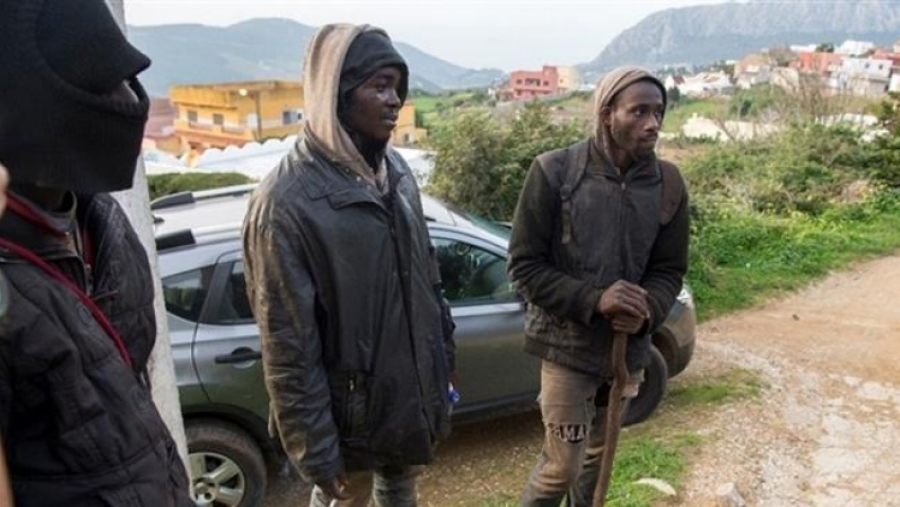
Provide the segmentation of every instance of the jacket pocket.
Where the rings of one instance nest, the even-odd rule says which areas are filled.
[[[332,376],[332,392],[333,414],[342,439],[349,444],[362,443],[368,440],[379,409],[380,401],[380,387],[377,378],[360,372],[344,372]]]

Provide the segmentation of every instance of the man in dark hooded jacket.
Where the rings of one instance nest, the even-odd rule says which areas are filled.
[[[544,448],[523,494],[523,506],[558,506],[566,494],[570,505],[590,506],[603,452],[609,380],[612,376],[611,349],[613,333],[628,333],[627,364],[632,377],[623,394],[627,400],[636,396],[649,360],[650,335],[662,324],[680,290],[687,267],[688,229],[687,194],[676,166],[655,158],[655,145],[667,103],[662,82],[641,69],[626,66],[609,73],[598,84],[595,94],[596,133],[589,140],[539,156],[531,167],[516,210],[510,245],[509,273],[529,303],[526,325],[526,351],[542,358],[540,406],[545,427]]]
[[[0,158],[12,178],[6,212],[0,221],[0,261],[10,292],[8,312],[0,330],[0,430],[17,507],[121,505],[191,507],[186,475],[175,445],[155,407],[147,381],[147,362],[156,338],[153,285],[147,256],[122,209],[107,192],[131,187],[150,101],[135,76],[151,62],[127,42],[103,0],[9,0],[0,2]]]
[[[435,443],[448,432],[448,377],[453,368],[452,338],[443,332],[439,276],[415,180],[406,163],[388,144],[407,93],[408,68],[384,31],[366,26],[330,25],[321,28],[309,45],[304,68],[304,92],[308,106],[305,129],[292,150],[254,192],[244,226],[244,255],[248,292],[261,333],[266,386],[271,398],[272,422],[286,452],[303,477],[315,484],[312,505],[366,506],[373,496],[378,506],[416,506],[415,480],[422,466],[432,461]]]

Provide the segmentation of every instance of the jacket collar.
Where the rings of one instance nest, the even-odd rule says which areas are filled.
[[[74,255],[67,245],[67,238],[63,235],[61,236],[50,234],[34,223],[30,222],[14,213],[6,212],[0,220],[0,236],[30,250],[39,256],[46,258],[53,258]]]
[[[334,208],[339,208],[352,204],[362,202],[370,202],[383,206],[383,201],[371,185],[361,180],[351,168],[343,166],[336,166],[325,158],[308,140],[304,139],[296,145],[295,150],[307,151],[316,162],[309,171],[305,187],[309,198],[315,200],[327,197]],[[388,193],[395,193],[399,182],[410,174],[408,167],[396,151],[388,147],[385,156],[390,188]]]
[[[646,179],[660,179],[661,177],[655,153],[644,159],[635,162],[628,168],[623,177],[615,166],[610,156],[601,149],[596,137],[592,137],[589,143],[588,162],[588,171],[599,174],[618,181],[634,181]]]

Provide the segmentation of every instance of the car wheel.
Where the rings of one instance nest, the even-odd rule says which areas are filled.
[[[667,367],[664,357],[655,346],[650,346],[650,352],[651,360],[650,364],[645,370],[645,379],[636,398],[631,401],[628,411],[623,422],[625,426],[644,422],[656,410],[665,392],[668,376]]]
[[[266,488],[266,468],[263,455],[259,447],[252,437],[235,425],[221,421],[203,420],[190,423],[185,427],[188,446],[190,477],[194,491],[194,500],[199,507],[255,507],[260,504]]]

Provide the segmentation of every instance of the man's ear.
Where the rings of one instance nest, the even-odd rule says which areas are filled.
[[[611,119],[613,110],[611,106],[606,106],[600,109],[600,120],[603,125],[607,127],[611,125]]]

